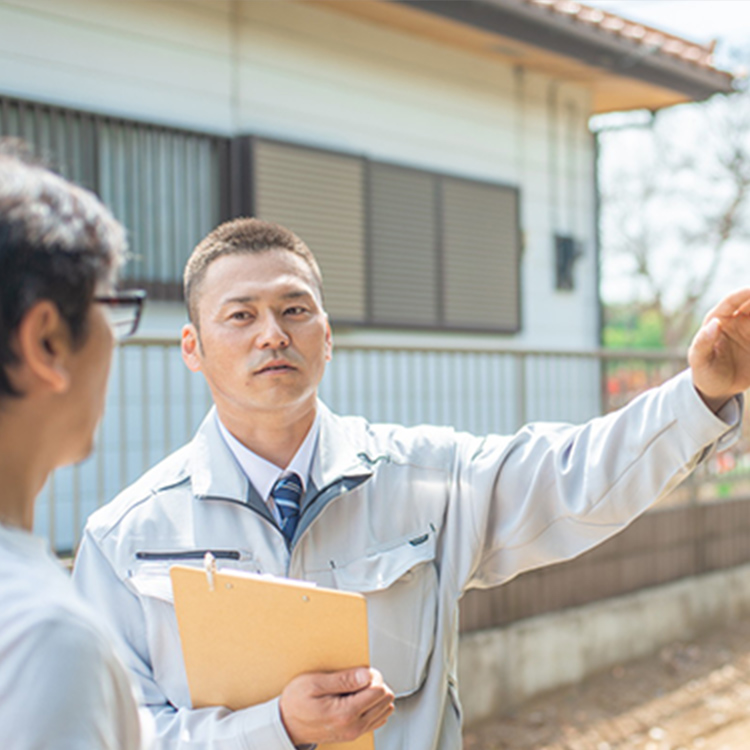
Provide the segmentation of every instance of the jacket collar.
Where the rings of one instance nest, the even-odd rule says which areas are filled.
[[[322,490],[343,478],[367,477],[373,474],[372,470],[364,460],[354,442],[355,437],[347,427],[342,419],[332,413],[319,399],[317,408],[320,415],[320,429],[317,450],[312,462],[311,477],[314,486]]]
[[[190,445],[190,471],[193,494],[200,498],[208,497],[235,500],[243,503],[247,501],[250,488],[250,483],[220,434],[215,405],[210,410],[197,431]]]
[[[196,433],[190,445],[189,461],[193,494],[200,498],[212,497],[247,502],[251,489],[249,482],[220,434],[214,406],[209,412]],[[372,470],[360,456],[352,440],[353,436],[340,418],[333,414],[322,402],[318,401],[318,408],[320,415],[320,430],[317,449],[311,466],[311,480],[314,487],[321,490],[343,478],[366,477],[372,475]]]

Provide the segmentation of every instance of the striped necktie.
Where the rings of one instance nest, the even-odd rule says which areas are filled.
[[[271,493],[280,517],[280,525],[287,542],[291,544],[298,523],[300,511],[300,501],[302,493],[302,484],[300,478],[295,472],[280,478],[273,487]]]

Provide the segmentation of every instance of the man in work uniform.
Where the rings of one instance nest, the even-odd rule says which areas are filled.
[[[90,518],[76,565],[77,586],[107,615],[129,645],[129,665],[139,682],[166,747],[280,750],[351,739],[376,727],[376,750],[460,750],[461,714],[456,682],[458,602],[466,589],[499,585],[525,570],[576,556],[615,533],[685,477],[698,462],[734,437],[741,418],[741,392],[750,385],[750,289],[728,296],[711,313],[690,347],[690,369],[616,413],[579,426],[529,425],[512,436],[475,437],[445,428],[372,425],[360,418],[335,416],[317,398],[317,388],[333,349],[319,270],[307,246],[290,231],[258,220],[239,219],[220,226],[198,245],[185,268],[185,293],[191,321],[182,333],[182,354],[188,368],[205,376],[215,404],[193,439]],[[268,703],[233,712],[221,707],[192,710],[168,579],[169,564],[211,550],[221,564],[362,593],[367,597],[372,669],[301,675]]]

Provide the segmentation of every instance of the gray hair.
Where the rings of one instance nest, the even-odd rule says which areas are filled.
[[[81,344],[85,340],[87,315],[98,284],[114,282],[125,256],[126,246],[124,229],[93,193],[75,185],[30,159],[28,151],[22,144],[0,140],[0,396],[17,395],[8,378],[7,368],[16,362],[11,340],[26,312],[38,301],[45,298],[55,303],[70,329],[74,343]]]

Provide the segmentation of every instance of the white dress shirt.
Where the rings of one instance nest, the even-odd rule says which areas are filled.
[[[96,621],[95,615],[74,589],[69,577],[49,551],[46,541],[25,531],[0,525],[0,699],[0,747],[18,750],[41,750],[45,748],[64,748],[68,750],[139,750],[153,739],[153,720],[144,709],[140,718],[131,683],[107,636]]]
[[[309,483],[310,471],[317,443],[320,419],[318,414],[303,442],[287,467],[279,467],[254,453],[231,434],[221,421],[217,412],[216,419],[221,435],[244,473],[260,496],[266,503],[278,524],[282,521],[271,494],[274,486],[281,477],[296,473],[301,479],[303,496]]]

